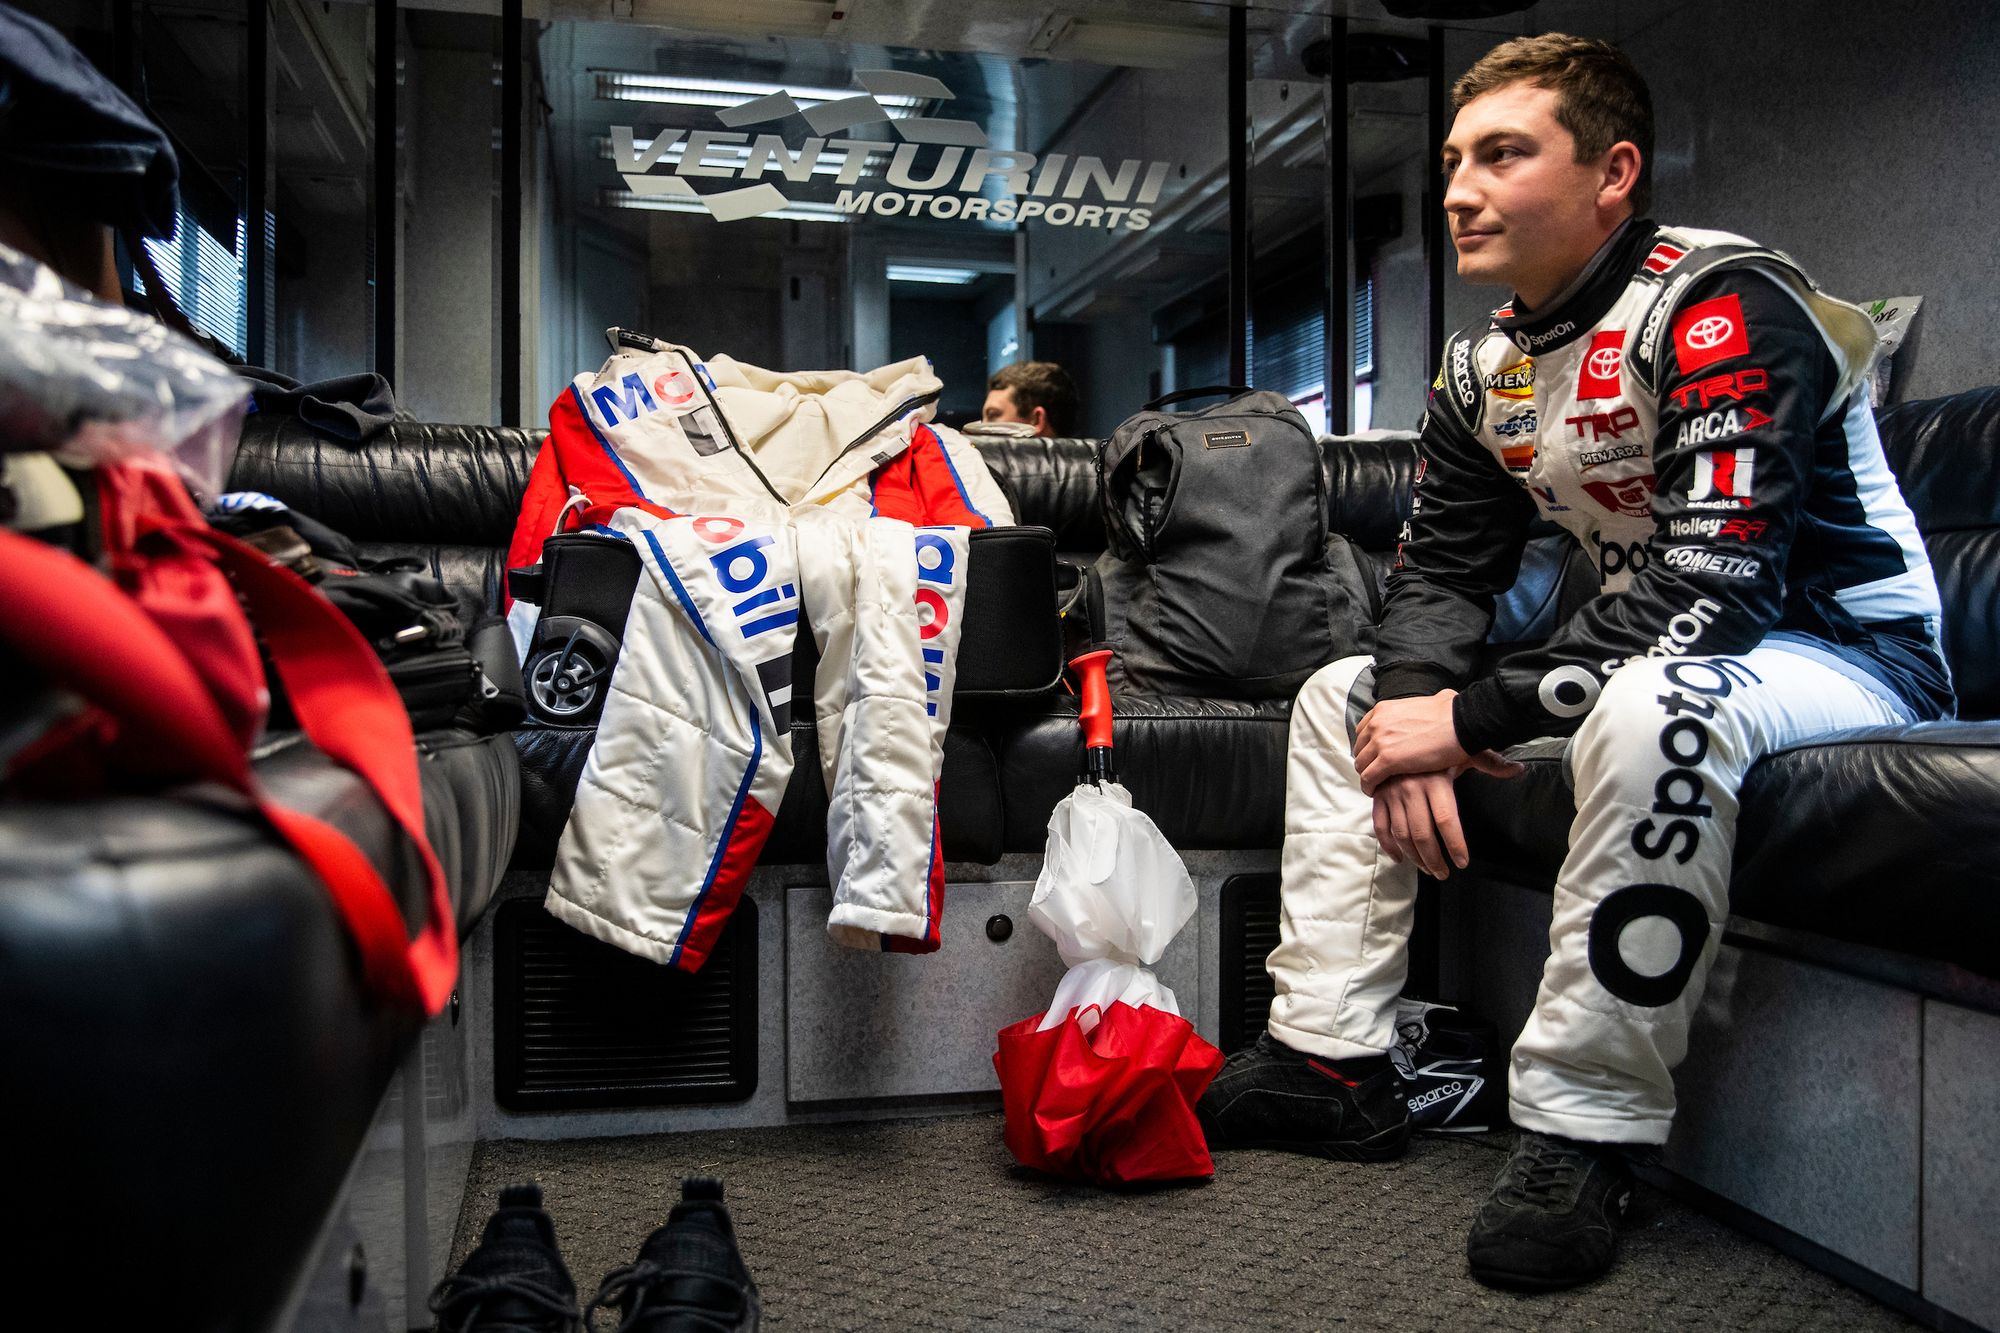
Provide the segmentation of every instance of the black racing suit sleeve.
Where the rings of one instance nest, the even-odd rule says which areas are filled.
[[[1466,684],[1492,623],[1495,598],[1515,582],[1534,506],[1524,490],[1472,436],[1445,389],[1434,389],[1421,432],[1411,509],[1388,580],[1376,652],[1377,699],[1425,696]]]
[[[1662,351],[1650,559],[1622,593],[1598,597],[1578,612],[1547,643],[1503,658],[1493,673],[1468,687],[1454,702],[1454,725],[1467,751],[1502,747],[1538,736],[1571,734],[1595,704],[1604,681],[1628,660],[1638,657],[1741,653],[1757,645],[1779,620],[1785,601],[1786,564],[1812,474],[1815,433],[1839,373],[1822,336],[1799,302],[1771,275],[1748,268],[1725,268],[1696,280],[1669,317],[1670,346]],[[1699,337],[1716,337],[1714,317],[1735,318],[1743,342],[1724,336],[1724,355],[1689,366],[1681,331],[1707,325]]]

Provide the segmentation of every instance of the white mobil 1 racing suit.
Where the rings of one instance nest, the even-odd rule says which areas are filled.
[[[552,434],[537,462],[509,556],[510,567],[535,563],[543,540],[576,505],[596,530],[634,541],[643,563],[616,668],[553,871],[546,907],[561,920],[636,954],[693,972],[708,958],[769,834],[792,769],[792,656],[802,609],[821,654],[812,704],[828,799],[828,864],[835,900],[828,930],[844,944],[921,952],[937,948],[943,879],[934,814],[963,604],[968,529],[1013,521],[1004,498],[970,445],[927,422],[941,385],[922,357],[867,373],[776,374],[716,356],[703,364],[686,348],[657,344],[616,353],[598,373],[582,375],[551,409]]]
[[[1391,580],[1376,655],[1330,665],[1302,691],[1292,719],[1280,945],[1268,959],[1277,989],[1269,1030],[1289,1046],[1340,1059],[1390,1048],[1417,878],[1380,851],[1352,759],[1353,729],[1375,700],[1456,690],[1454,728],[1467,752],[1566,735],[1577,811],[1555,889],[1551,959],[1510,1069],[1511,1116],[1520,1127],[1594,1141],[1664,1143],[1674,1108],[1672,1077],[1724,925],[1741,778],[1761,755],[1842,728],[1940,717],[1953,706],[1937,644],[1939,599],[1922,543],[1884,458],[1864,387],[1874,339],[1865,315],[1817,293],[1790,260],[1736,237],[1632,222],[1611,238],[1579,280],[1541,311],[1502,308],[1488,325],[1451,338],[1425,420],[1413,511]],[[1498,596],[1515,581],[1528,522],[1538,514],[1571,531],[1595,559],[1602,590],[1551,637],[1472,679]]]

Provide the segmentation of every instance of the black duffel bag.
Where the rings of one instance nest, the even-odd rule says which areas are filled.
[[[1185,390],[1157,399],[1118,427],[1099,455],[1099,498],[1109,545],[1095,566],[1103,586],[1106,640],[1117,653],[1110,682],[1116,691],[1251,699],[1291,697],[1317,668],[1341,657],[1371,650],[1376,610],[1375,583],[1346,537],[1331,533],[1319,445],[1303,418],[1284,396],[1274,392],[1212,387]],[[1228,400],[1196,412],[1162,411],[1170,402],[1228,394]]]

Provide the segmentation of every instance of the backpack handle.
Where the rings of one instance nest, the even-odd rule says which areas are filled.
[[[1173,403],[1209,396],[1234,397],[1253,392],[1248,386],[1211,385],[1177,390],[1161,396],[1145,404],[1141,410],[1148,411],[1159,409]]]

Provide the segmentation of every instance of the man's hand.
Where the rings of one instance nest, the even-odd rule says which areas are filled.
[[[1490,750],[1470,755],[1459,745],[1451,710],[1456,691],[1444,690],[1430,696],[1388,700],[1375,704],[1357,728],[1355,758],[1364,793],[1373,796],[1388,779],[1404,774],[1454,775],[1468,766],[1502,779],[1519,775],[1522,767]]]
[[[1399,775],[1383,782],[1375,793],[1373,818],[1376,836],[1385,851],[1400,864],[1415,861],[1426,873],[1440,880],[1448,878],[1447,856],[1451,865],[1463,870],[1468,863],[1469,855],[1458,815],[1451,772]]]

